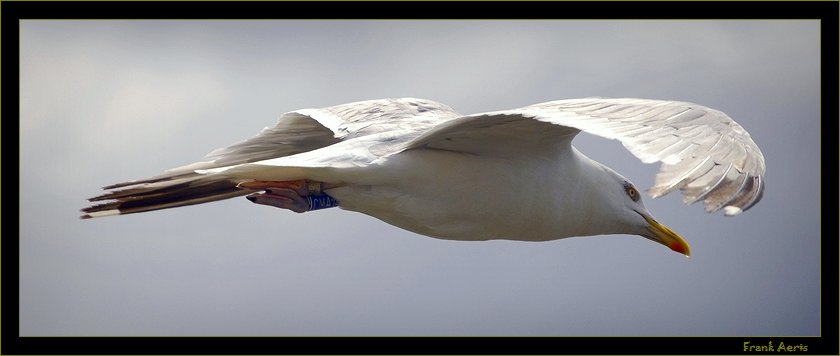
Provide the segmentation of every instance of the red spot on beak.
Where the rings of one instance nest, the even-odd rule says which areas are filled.
[[[676,252],[680,253],[685,255],[686,253],[684,246],[676,242],[672,242],[669,244],[669,248]]]

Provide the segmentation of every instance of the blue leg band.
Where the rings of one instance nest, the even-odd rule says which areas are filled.
[[[309,204],[309,211],[324,209],[335,207],[339,206],[339,202],[330,196],[324,193],[319,194],[307,196]]]

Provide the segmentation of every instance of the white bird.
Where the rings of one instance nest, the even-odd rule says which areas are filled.
[[[763,197],[765,164],[762,153],[744,129],[723,112],[692,103],[638,99],[588,98],[552,101],[514,109],[462,116],[444,104],[422,99],[404,98],[364,101],[317,109],[306,109],[284,113],[274,127],[264,129],[254,138],[210,152],[202,161],[169,170],[152,178],[106,186],[111,192],[89,200],[108,202],[83,209],[83,218],[135,213],[209,202],[244,195],[253,202],[301,212],[334,206],[370,215],[388,223],[416,233],[442,239],[547,241],[576,236],[615,234],[640,235],[689,256],[689,245],[677,234],[655,220],[644,205],[634,184],[617,172],[585,156],[571,145],[572,139],[582,131],[619,141],[644,163],[662,162],[655,184],[647,193],[655,198],[680,188],[687,204],[702,200],[708,213],[723,209],[726,216],[736,215],[756,204]]]

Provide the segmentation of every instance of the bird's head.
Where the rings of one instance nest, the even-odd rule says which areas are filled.
[[[608,182],[603,182],[605,187],[610,186],[604,192],[611,208],[612,222],[611,230],[615,233],[638,235],[663,245],[686,256],[690,256],[690,248],[684,239],[676,233],[656,220],[644,205],[641,193],[631,181],[608,168],[604,167],[609,174],[603,176]]]
[[[643,204],[641,195],[632,182],[626,180],[622,182],[622,188],[626,197],[624,206],[635,214],[628,214],[632,225],[637,228],[636,234],[658,243],[662,244],[674,251],[690,257],[690,248],[686,241],[676,233],[664,225],[655,220]]]

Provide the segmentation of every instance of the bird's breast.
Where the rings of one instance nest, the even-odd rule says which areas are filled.
[[[559,207],[568,196],[562,195],[573,190],[558,189],[557,183],[563,184],[566,176],[575,177],[574,165],[563,165],[564,172],[558,171],[558,162],[562,157],[533,157],[514,159],[481,156],[448,151],[423,149],[406,151],[390,158],[379,166],[367,167],[365,174],[358,174],[355,182],[328,192],[340,201],[342,208],[363,213],[410,231],[437,238],[457,240],[479,240],[502,239],[540,241],[555,239],[574,235],[553,223]]]

